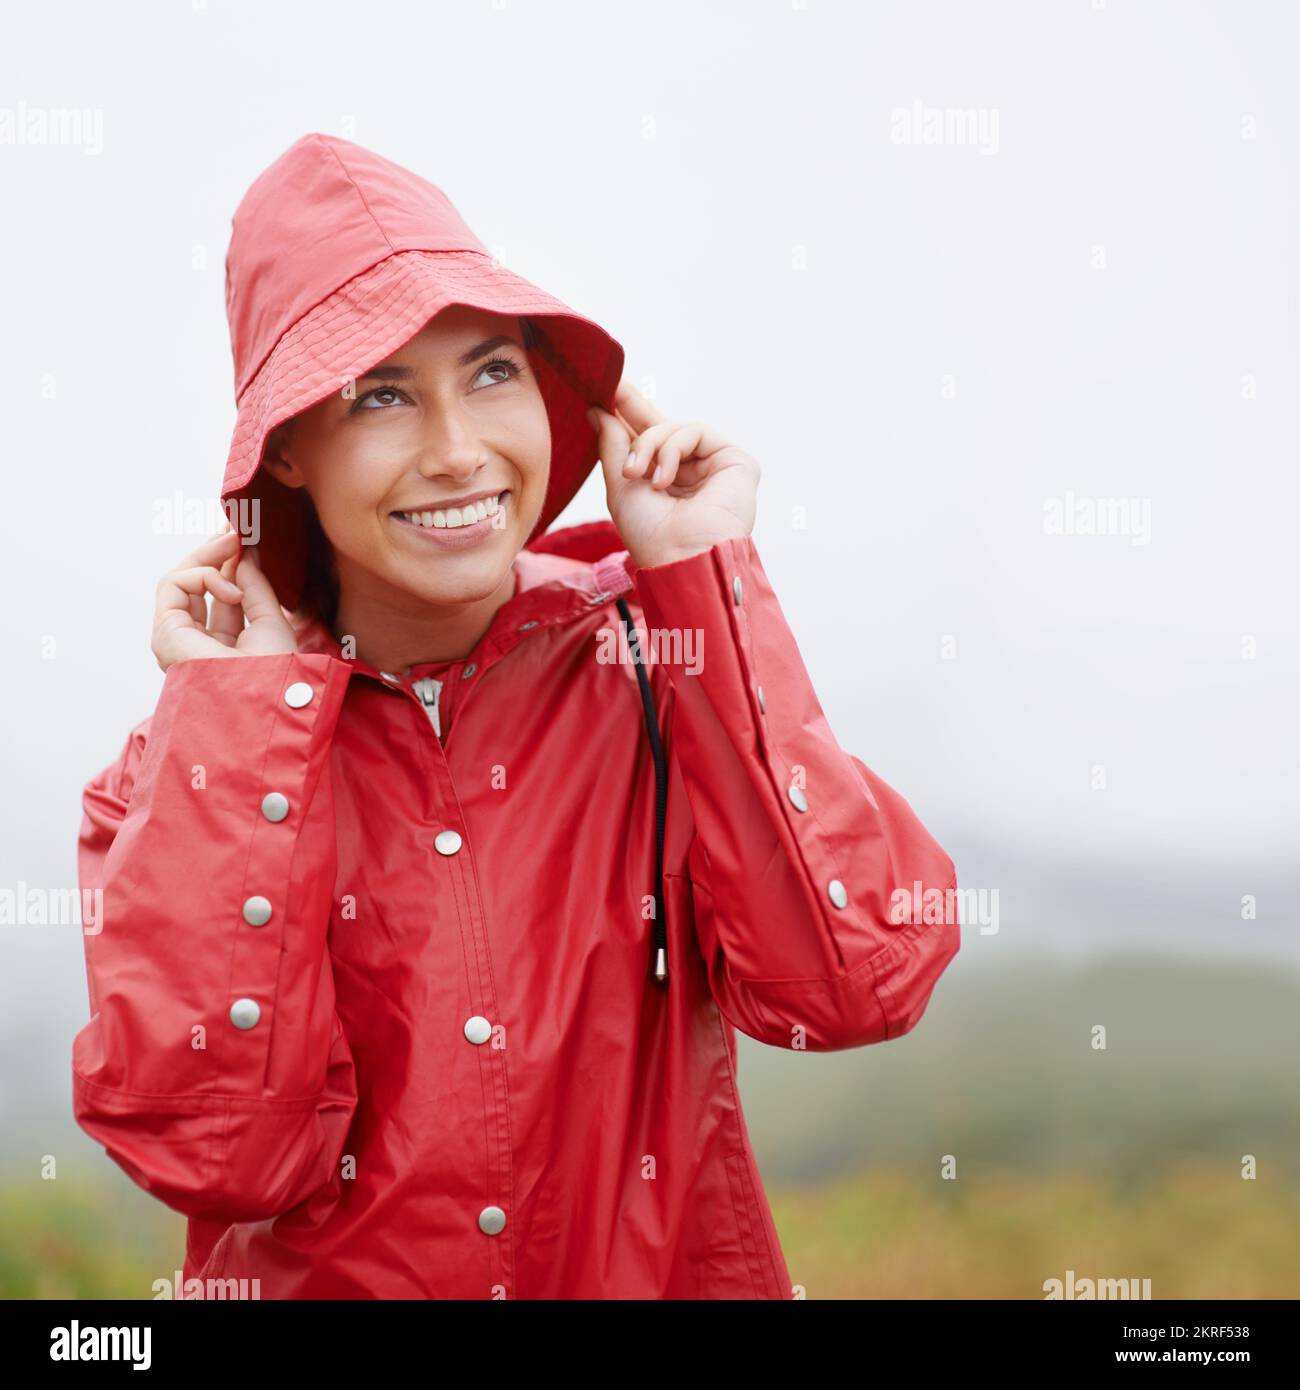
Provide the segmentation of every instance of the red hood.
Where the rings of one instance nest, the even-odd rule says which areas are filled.
[[[248,535],[246,503],[255,503],[262,565],[286,608],[299,605],[308,560],[309,502],[301,490],[286,489],[260,467],[266,439],[273,427],[319,402],[398,349],[444,308],[453,303],[529,319],[538,337],[527,353],[548,413],[553,450],[546,498],[529,543],[536,543],[571,500],[597,461],[597,436],[585,416],[593,402],[611,409],[625,359],[622,348],[603,328],[500,264],[469,228],[444,192],[416,174],[350,141],[315,133],[300,138],[252,183],[234,215],[226,266],[226,293],[238,410],[221,493],[237,528]]]

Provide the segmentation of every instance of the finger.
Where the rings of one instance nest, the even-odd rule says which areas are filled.
[[[159,609],[188,609],[192,598],[202,601],[205,595],[210,593],[231,602],[241,602],[242,594],[238,585],[225,578],[215,566],[200,566],[171,571],[163,577],[157,588]]]
[[[240,599],[239,588],[223,578],[215,568],[206,567],[172,574],[166,577],[159,587],[155,622],[160,622],[167,616],[179,622],[183,617],[189,624],[201,630],[206,630],[208,620],[207,596],[211,594],[215,601],[222,598],[238,603]]]
[[[599,454],[609,499],[613,503],[626,485],[623,469],[631,440],[626,428],[615,416],[598,406],[593,406],[587,413],[588,419],[597,431]]]
[[[243,590],[243,610],[250,624],[270,620],[279,623],[285,623],[284,613],[273,588],[259,566],[256,547],[244,546],[237,571],[237,578]]]
[[[679,427],[673,422],[664,422],[646,430],[634,440],[628,461],[624,466],[624,475],[630,477],[649,477],[652,472],[657,451],[661,444]]]
[[[626,431],[631,443],[627,458],[623,465],[623,478],[640,478],[651,465],[658,436],[642,448],[641,441],[647,433],[647,427],[636,428],[616,405],[613,416]],[[658,423],[650,428],[660,428],[665,434],[674,427],[666,417],[659,413]],[[633,389],[628,383],[617,398],[627,405],[627,390]],[[649,404],[648,399],[642,396],[645,403]]]
[[[615,395],[615,407],[636,435],[653,426],[667,421],[667,416],[625,377],[620,382]]]
[[[160,582],[157,589],[155,617],[155,628],[166,624],[174,626],[178,620],[203,630],[206,626],[208,617],[206,595],[239,603],[241,596],[239,589],[212,567],[200,567],[193,569],[169,572]]]
[[[667,488],[675,481],[682,458],[696,454],[703,431],[700,425],[692,423],[678,428],[663,442],[658,451],[658,460],[654,472],[648,477],[651,484],[658,488]]]
[[[170,610],[154,630],[152,645],[160,669],[165,671],[177,661],[190,658],[235,656],[237,653],[211,638],[205,633],[188,623],[179,610]]]
[[[207,628],[213,637],[227,645],[233,645],[245,627],[245,617],[242,603],[228,603],[214,598]],[[230,579],[237,564],[237,557],[233,556],[220,568],[224,578]]]
[[[213,611],[206,627],[214,638],[228,646],[234,646],[243,630],[243,603],[224,603],[221,599],[213,598]]]
[[[223,630],[218,630],[214,622],[218,609],[230,609],[231,605],[219,604],[214,600],[213,607],[213,619],[209,619],[206,631],[212,640],[224,647],[233,649],[238,646],[239,638],[246,629],[243,623],[242,610],[239,610],[240,631],[233,633]]]
[[[221,567],[225,559],[236,554],[238,550],[237,534],[228,527],[210,537],[175,568],[179,571],[186,571],[205,566]],[[191,617],[200,626],[205,626],[207,619],[206,601],[201,590],[191,596],[188,607]],[[229,573],[223,570],[227,579],[231,578]]]
[[[175,567],[179,570],[185,570],[204,565],[218,565],[228,556],[237,553],[238,532],[227,530],[218,533],[204,541],[192,554],[186,557]]]
[[[618,421],[623,424],[628,433],[631,437],[635,438],[637,432],[618,407],[615,406],[613,413]]]

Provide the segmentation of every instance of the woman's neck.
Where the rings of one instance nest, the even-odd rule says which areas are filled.
[[[458,661],[469,654],[488,630],[497,611],[516,594],[516,572],[512,564],[501,585],[489,595],[464,603],[432,605],[391,590],[384,594],[374,593],[364,582],[348,584],[346,576],[340,576],[340,600],[332,632],[341,643],[352,637],[354,655],[378,670],[397,673],[416,665]]]

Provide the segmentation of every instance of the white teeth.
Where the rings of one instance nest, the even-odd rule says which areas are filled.
[[[502,507],[502,494],[493,497],[476,501],[459,508],[418,512],[404,512],[399,514],[406,520],[416,525],[438,529],[453,528],[474,524],[496,514]]]

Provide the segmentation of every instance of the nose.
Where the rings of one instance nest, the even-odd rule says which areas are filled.
[[[460,483],[470,478],[486,462],[487,452],[472,419],[455,405],[449,405],[431,413],[420,446],[418,470],[422,476],[431,479],[444,478]]]

